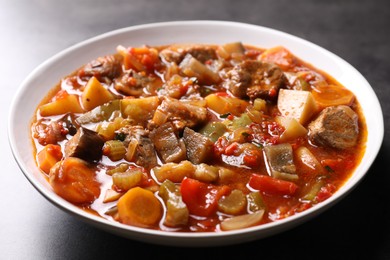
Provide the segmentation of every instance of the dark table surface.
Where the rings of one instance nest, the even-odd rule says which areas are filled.
[[[0,166],[0,259],[103,259],[132,258],[137,255],[143,259],[158,259],[185,258],[191,256],[200,258],[211,257],[221,259],[231,256],[246,259],[251,256],[255,259],[390,259],[390,168],[388,164],[390,149],[389,124],[390,103],[390,1],[354,1],[350,0],[338,1],[283,0],[241,1],[178,0],[168,1],[136,0],[132,1],[118,0],[57,1],[39,0],[0,0],[0,58],[1,114],[3,119],[7,118],[11,101],[22,80],[38,65],[56,53],[76,43],[112,30],[135,25],[156,22],[180,20],[225,20],[242,22],[265,26],[286,32],[313,42],[340,56],[359,70],[371,84],[380,100],[385,122],[385,133],[383,145],[377,158],[363,181],[343,200],[325,212],[306,223],[281,234],[255,241],[226,247],[182,248],[161,246],[134,241],[113,235],[88,225],[54,206],[36,191],[20,171],[12,156],[8,143],[6,123],[0,123]]]

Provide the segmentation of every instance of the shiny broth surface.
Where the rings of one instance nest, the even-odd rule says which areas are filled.
[[[223,232],[276,221],[297,214],[329,198],[348,180],[364,153],[367,132],[364,118],[355,95],[326,73],[303,61],[281,45],[266,49],[237,42],[220,45],[190,44],[177,44],[166,46],[118,46],[115,53],[98,57],[62,78],[37,108],[31,128],[37,164],[57,195],[93,214],[129,225],[172,232]]]

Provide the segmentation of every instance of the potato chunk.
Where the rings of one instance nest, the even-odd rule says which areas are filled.
[[[235,97],[213,94],[211,94],[207,96],[206,95],[205,99],[207,103],[207,107],[216,112],[220,114],[223,114],[230,113],[237,116],[241,115],[245,110],[249,104],[247,101]]]
[[[159,104],[159,100],[157,96],[152,96],[154,97],[150,97],[135,99],[122,99],[121,102],[121,111],[123,116],[129,118],[130,120],[134,120],[135,123],[138,124],[142,123],[146,125],[147,121],[151,119],[154,113],[154,112]]]
[[[308,121],[317,111],[317,104],[312,96],[311,92],[307,91],[280,89],[277,104],[279,110],[283,116],[292,118],[296,119],[299,123],[303,125],[308,122]]]
[[[277,116],[275,119],[278,124],[282,125],[285,129],[285,130],[280,137],[280,142],[289,142],[287,141],[293,140],[301,136],[303,136],[307,134],[307,129],[300,124],[296,119],[287,117]]]
[[[67,92],[63,92],[60,97],[57,98],[53,101],[49,103],[43,105],[39,107],[39,112],[41,116],[48,116],[59,115],[71,112],[72,113],[82,113],[83,111],[82,107],[81,107],[77,96],[72,94],[68,94]]]
[[[94,77],[92,77],[88,82],[82,94],[82,105],[84,109],[88,111],[93,109],[94,108],[110,101],[114,99],[114,95],[108,90]]]

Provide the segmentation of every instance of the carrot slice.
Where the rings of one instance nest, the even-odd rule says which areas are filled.
[[[146,227],[151,226],[155,224],[161,219],[162,215],[162,206],[159,200],[154,196],[153,192],[139,187],[135,187],[126,192],[119,200],[117,205],[119,217],[119,219],[122,223],[142,227]]]
[[[317,86],[313,89],[312,93],[313,97],[317,103],[321,106],[325,107],[329,106],[346,105],[351,105],[354,99],[354,94],[350,91],[344,87],[336,85],[328,85],[324,86]]]

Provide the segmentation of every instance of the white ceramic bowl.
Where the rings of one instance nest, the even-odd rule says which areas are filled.
[[[287,230],[312,218],[332,206],[350,192],[363,178],[376,157],[382,144],[384,131],[382,111],[378,100],[371,86],[359,72],[343,59],[316,45],[300,38],[275,30],[259,26],[234,22],[218,21],[178,21],[143,25],[120,29],[93,38],[75,45],[59,53],[46,61],[34,70],[24,81],[20,87],[13,101],[9,119],[9,139],[11,148],[15,158],[24,174],[31,183],[41,194],[58,207],[101,229],[135,240],[164,245],[187,246],[209,246],[235,244],[262,238]],[[295,55],[328,73],[356,94],[365,114],[368,128],[368,135],[366,153],[353,175],[331,198],[301,213],[279,221],[246,229],[226,232],[212,233],[171,233],[139,228],[108,221],[88,213],[69,203],[55,194],[35,164],[29,126],[35,109],[41,100],[60,79],[91,60],[102,55],[114,53],[117,45],[132,46],[147,45],[162,45],[174,43],[200,43],[221,44],[235,41],[266,48],[281,45],[287,48]]]

